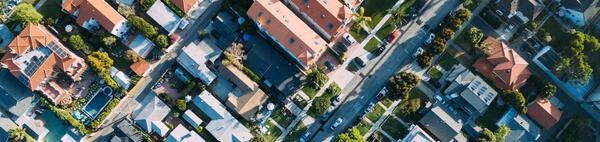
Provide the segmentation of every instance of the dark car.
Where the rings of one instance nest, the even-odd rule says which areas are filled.
[[[426,24],[422,26],[422,28],[424,31],[428,31],[430,28],[431,27],[427,24]]]
[[[347,52],[348,51],[348,47],[342,43],[339,43],[338,46],[341,50],[343,52]]]
[[[358,57],[357,57],[353,59],[353,61],[358,67],[362,67],[366,66],[365,62],[363,60]]]
[[[374,49],[376,50],[372,53],[376,56],[378,56],[382,54],[385,49],[385,46],[381,45],[383,46],[378,47],[380,48]]]
[[[328,70],[331,71],[335,69],[335,67],[331,62],[327,61],[326,60],[325,65],[326,65]]]

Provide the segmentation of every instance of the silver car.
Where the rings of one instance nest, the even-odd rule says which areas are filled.
[[[330,128],[332,130],[333,130],[340,125],[343,121],[343,119],[339,118],[338,118]]]

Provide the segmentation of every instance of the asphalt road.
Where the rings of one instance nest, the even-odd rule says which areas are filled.
[[[113,124],[115,124],[119,121],[124,119],[136,109],[145,96],[152,93],[151,86],[156,83],[167,70],[176,62],[176,58],[181,52],[182,47],[199,38],[197,31],[200,29],[204,29],[218,12],[224,0],[216,0],[208,7],[204,13],[200,16],[186,29],[180,32],[181,40],[173,45],[174,46],[172,51],[166,54],[157,62],[155,67],[150,70],[147,76],[141,78],[139,82],[132,88],[127,96],[121,100],[120,104],[115,108],[105,121],[99,131],[90,136],[87,140],[96,141],[109,141],[112,135],[113,129]]]
[[[385,84],[388,79],[399,71],[400,68],[413,61],[412,53],[424,42],[427,33],[421,30],[421,25],[412,21],[402,29],[402,34],[399,40],[394,44],[392,48],[388,48],[382,56],[376,58],[374,66],[371,70],[367,72],[366,78],[356,75],[354,80],[345,87],[342,92],[349,95],[341,106],[333,112],[331,116],[323,125],[315,124],[310,126],[309,131],[312,135],[311,141],[331,141],[333,137],[353,126],[357,120],[359,120],[363,111],[370,102],[376,101],[375,95]],[[439,24],[447,14],[458,6],[459,0],[431,0],[426,3],[419,18],[423,23],[427,23],[432,27]],[[344,120],[334,131],[329,128],[338,117]],[[362,70],[370,69],[367,67]]]

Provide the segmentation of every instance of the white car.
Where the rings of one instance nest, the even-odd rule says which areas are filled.
[[[345,34],[344,32],[343,37],[349,44],[352,44],[356,42],[354,38],[353,37],[352,38],[350,34],[346,33]]]
[[[334,99],[332,103],[334,107],[335,106],[336,106],[341,103],[342,99],[341,94],[339,95]]]
[[[505,27],[504,32],[508,33],[509,32],[515,27],[513,25],[509,25]]]
[[[378,98],[376,99],[381,99],[386,95],[388,91],[386,87],[384,86],[379,92],[376,97]]]
[[[338,118],[330,128],[332,130],[333,130],[340,125],[343,121],[343,119],[339,118]]]
[[[425,44],[430,44],[433,40],[435,38],[435,34],[431,33],[430,34],[426,40],[425,39]]]
[[[419,56],[417,55],[423,54],[424,50],[423,48],[419,47],[413,54],[414,57]]]

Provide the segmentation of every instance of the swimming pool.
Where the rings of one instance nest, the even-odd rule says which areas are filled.
[[[48,110],[37,116],[37,118],[43,121],[44,123],[44,127],[45,127],[49,130],[50,130],[48,134],[44,139],[49,142],[61,141],[60,140],[60,138],[67,132],[70,125],[63,121],[58,118],[53,111]]]
[[[83,109],[84,111],[92,120],[96,118],[105,106],[110,102],[113,97],[112,92],[113,94],[113,92],[112,88],[108,87],[104,87],[96,92],[92,98],[87,103],[84,107]]]

